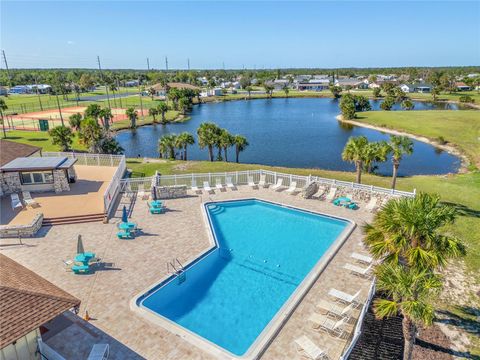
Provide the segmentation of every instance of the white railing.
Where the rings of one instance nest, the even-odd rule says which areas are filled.
[[[124,174],[126,170],[126,164],[125,157],[121,155],[121,158],[117,166],[118,166],[110,183],[104,193],[104,212],[107,217],[110,212],[111,208],[115,201],[117,195],[120,191],[120,184]]]
[[[361,334],[364,318],[367,312],[370,305],[372,299],[375,293],[375,281],[373,280],[371,285],[369,291],[367,298],[362,308],[353,333],[352,339],[348,347],[344,350],[342,355],[339,360],[346,360],[349,356],[356,344]]]
[[[317,182],[325,185],[343,187],[355,190],[359,190],[371,193],[376,193],[393,196],[414,197],[416,192],[409,192],[350,182],[313,176],[305,176],[274,172],[266,170],[249,170],[245,171],[212,173],[200,173],[173,175],[156,175],[156,184],[160,186],[185,185],[189,187],[193,185],[202,186],[206,180],[211,185],[215,185],[217,179],[225,185],[227,178],[234,184],[241,185],[248,184],[248,179],[252,178],[255,183],[259,182],[261,176],[265,176],[266,183],[271,184],[275,184],[281,177],[284,186],[289,186],[291,182],[295,181],[297,188],[302,188],[312,182]],[[143,178],[125,179],[121,181],[125,182],[122,188],[128,190],[127,182],[134,188],[137,183],[148,182],[148,178]],[[150,189],[146,185],[145,190]]]
[[[95,166],[106,166],[110,167],[119,166],[122,161],[125,162],[125,155],[97,154],[84,153],[68,152],[43,152],[38,156],[47,157],[65,157],[77,159],[76,164],[80,165]]]

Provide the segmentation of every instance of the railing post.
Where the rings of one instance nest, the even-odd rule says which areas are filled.
[[[238,184],[238,171],[236,171],[236,178],[235,183]]]

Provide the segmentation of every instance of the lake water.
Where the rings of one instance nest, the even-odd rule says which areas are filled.
[[[390,135],[374,130],[342,124],[334,118],[339,114],[338,100],[326,98],[279,98],[245,101],[233,101],[195,105],[191,113],[191,120],[181,123],[140,127],[134,131],[122,131],[117,135],[117,139],[125,150],[126,157],[158,157],[158,139],[168,133],[191,132],[196,138],[196,130],[202,122],[211,121],[233,134],[245,135],[250,145],[240,155],[240,162],[292,167],[350,171],[354,170],[354,165],[342,160],[341,153],[349,137],[364,135],[371,141],[388,140]],[[460,159],[425,143],[414,141],[414,153],[404,158],[399,169],[399,175],[434,174],[442,174],[457,171],[461,163]],[[459,110],[458,106],[454,104],[423,102],[414,102],[416,110],[443,109]],[[208,160],[208,149],[200,150],[196,143],[188,149],[188,160]],[[379,165],[378,173],[388,175],[392,172],[391,160]],[[371,101],[373,110],[377,110],[381,101]],[[234,148],[229,150],[229,161],[234,160]]]

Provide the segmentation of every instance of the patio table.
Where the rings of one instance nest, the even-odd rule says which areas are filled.
[[[334,200],[334,205],[341,206],[347,206],[350,202],[351,204],[351,199],[347,197],[340,197]]]

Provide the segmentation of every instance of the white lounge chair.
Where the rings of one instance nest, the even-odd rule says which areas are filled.
[[[224,187],[222,183],[220,178],[216,178],[216,188],[220,190],[221,191]]]
[[[140,183],[138,187],[137,196],[138,196],[143,200],[148,200],[150,195],[150,194],[145,192],[144,187],[144,185],[140,185]]]
[[[268,186],[268,184],[266,182],[266,175],[262,174],[264,175],[260,175],[260,180],[258,184],[259,187],[264,187],[264,188]]]
[[[361,262],[368,264],[372,263],[373,259],[372,257],[364,255],[354,252],[353,251],[350,256],[355,259]]]
[[[328,293],[329,296],[331,296],[336,299],[349,304],[354,302],[356,303],[358,298],[360,294],[360,289],[358,292],[353,295],[344,292],[336,289],[332,287]]]
[[[256,188],[257,186],[254,181],[253,178],[253,176],[248,176],[248,186],[253,187],[251,188]]]
[[[88,357],[87,360],[104,360],[108,359],[109,355],[109,344],[95,344],[92,348]]]
[[[235,186],[232,181],[232,178],[230,177],[226,177],[226,184],[227,188],[234,189],[235,187]]]
[[[12,193],[11,195],[10,193],[11,201],[11,206],[13,210],[14,210],[18,208],[23,208],[23,205],[20,199],[18,194],[14,193]]]
[[[328,315],[332,315],[337,317],[341,317],[350,318],[350,317],[352,313],[355,308],[355,304],[353,303],[348,304],[344,306],[342,306],[337,303],[333,303],[324,299],[321,299],[319,303],[317,303],[317,310],[325,312]]]
[[[344,266],[344,268],[350,271],[355,274],[365,277],[369,277],[369,273],[372,268],[373,265],[371,263],[367,268],[363,268],[355,265],[349,264],[351,263],[346,263]]]
[[[316,193],[312,196],[313,198],[320,199],[323,194],[325,193],[325,189],[327,189],[323,186],[319,186]]]
[[[283,178],[279,178],[278,180],[277,178],[277,183],[274,185],[272,187],[273,190],[278,191],[282,188],[283,188],[282,183],[283,185]]]
[[[324,315],[316,313],[314,313],[309,317],[309,321],[313,322],[314,329],[324,331],[335,337],[342,337],[345,332],[344,327],[346,321],[345,317],[338,320],[334,320]]]
[[[201,191],[198,187],[195,180],[192,180],[191,186],[191,190],[195,193],[197,193]]]
[[[373,212],[377,206],[377,198],[372,196],[370,200],[365,207],[365,209],[369,211],[369,212]]]
[[[336,187],[331,187],[328,193],[325,198],[326,201],[332,201],[335,197],[337,189]]]
[[[289,187],[285,192],[291,194],[293,194],[296,190],[297,183],[295,181],[291,182],[291,183]]]
[[[316,360],[324,358],[327,358],[327,355],[324,350],[323,350],[313,343],[312,340],[305,335],[304,335],[299,338],[295,339],[295,346],[298,353],[307,358],[312,360]]]
[[[29,206],[34,207],[38,207],[39,205],[36,200],[34,200],[31,196],[31,195],[29,191],[23,191],[22,193],[23,199],[26,205]]]
[[[203,189],[207,192],[209,193],[213,191],[211,187],[210,186],[208,181],[204,181],[203,184]]]

